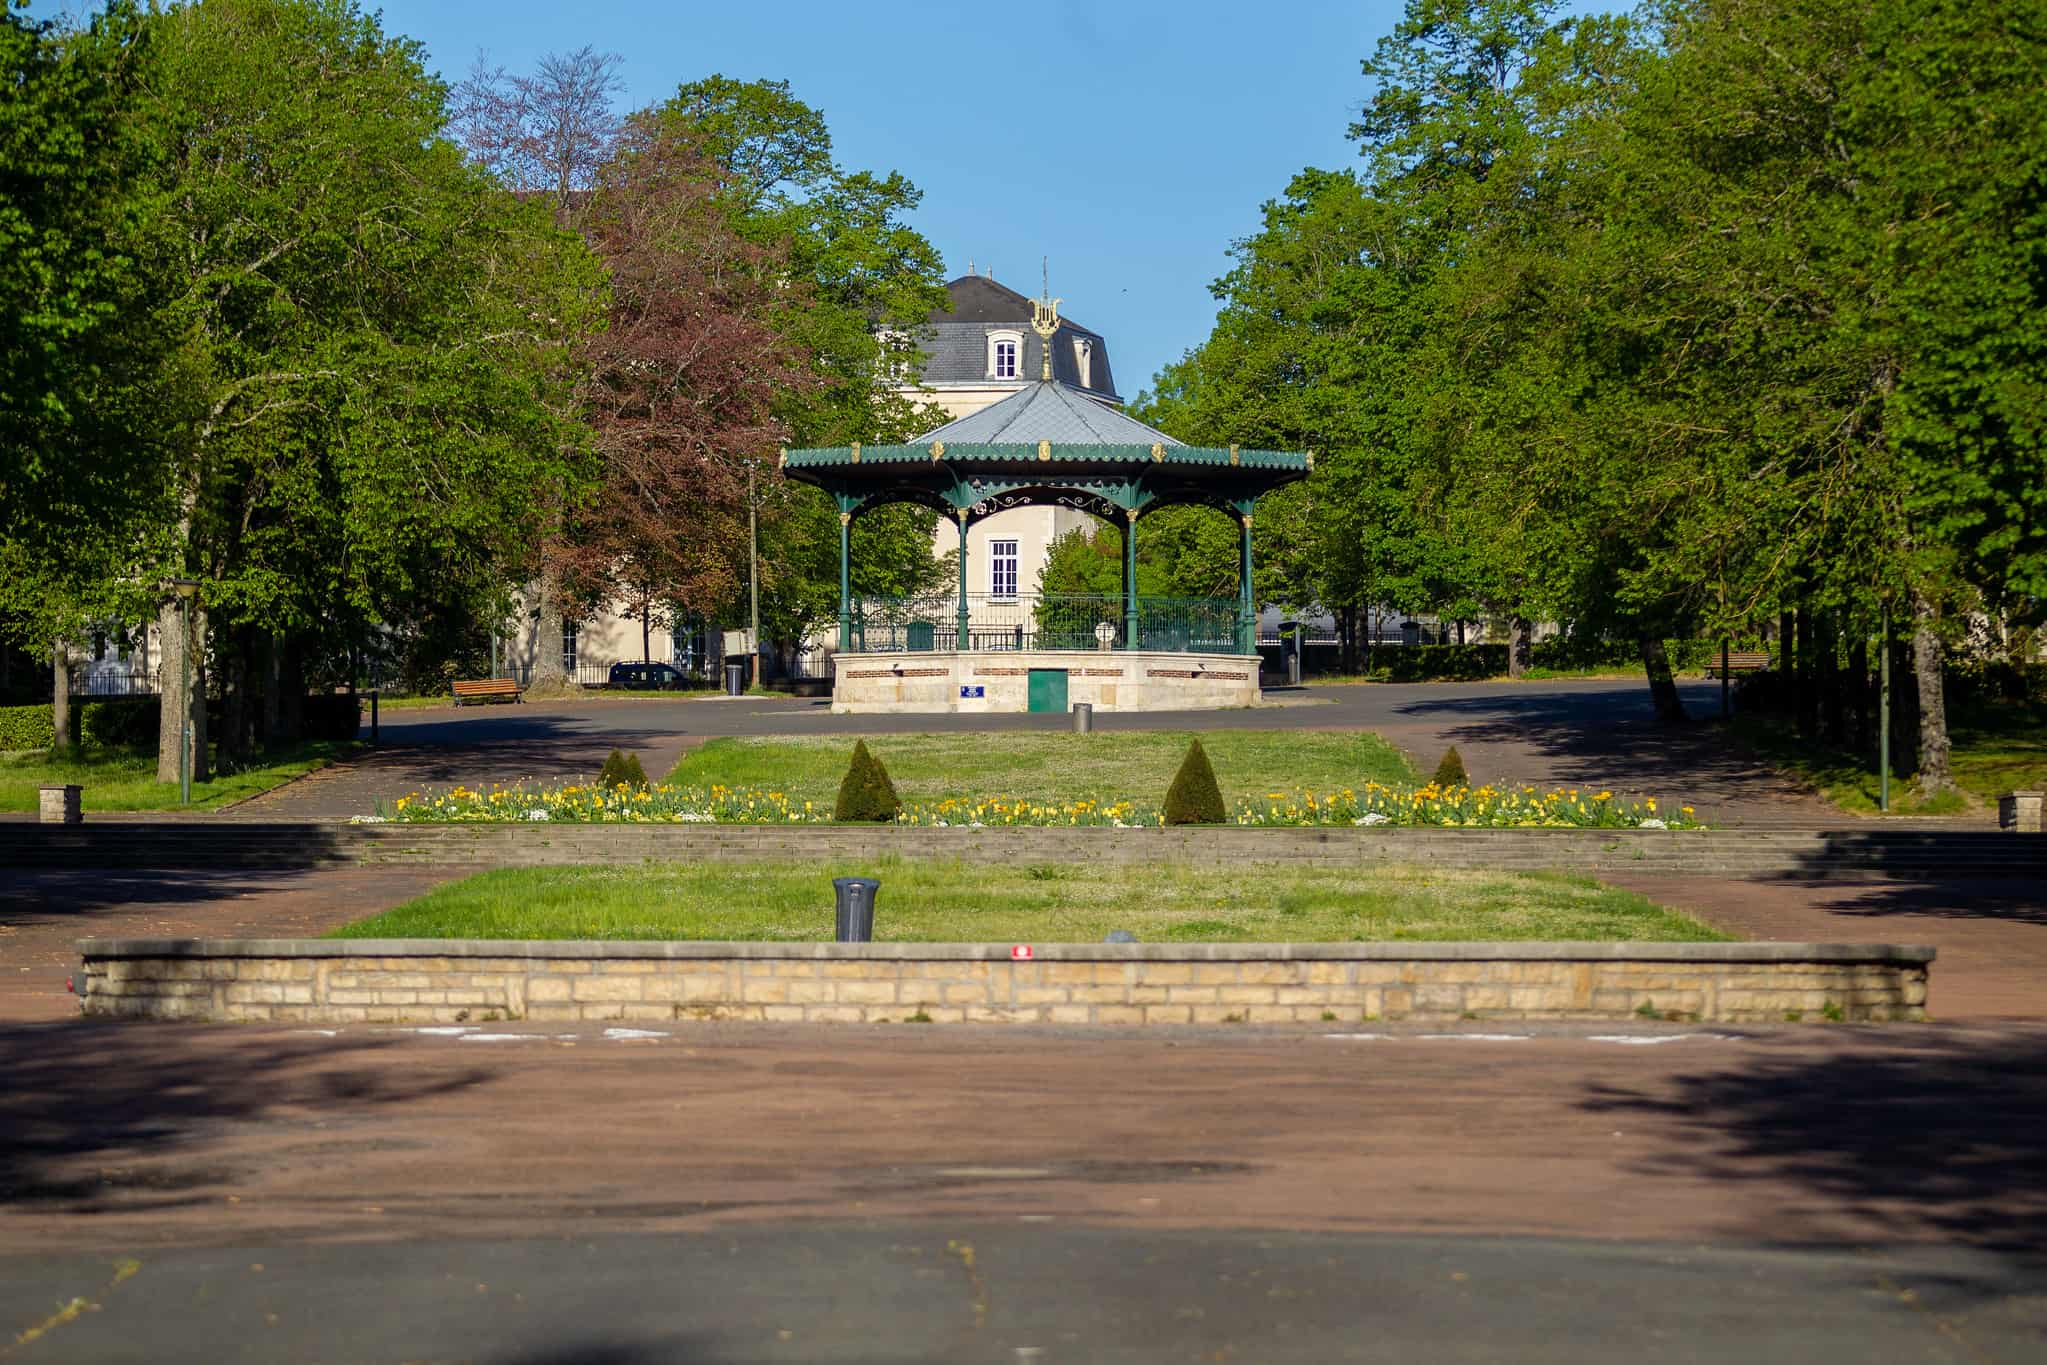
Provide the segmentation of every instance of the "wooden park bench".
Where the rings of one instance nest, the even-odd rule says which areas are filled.
[[[521,688],[518,682],[511,678],[493,678],[481,680],[455,680],[451,682],[455,706],[461,706],[471,701],[494,701],[501,700],[515,702],[520,700]]]
[[[1733,652],[1727,655],[1725,667],[1728,674],[1762,671],[1768,669],[1771,656],[1765,652]],[[1722,668],[1720,657],[1717,653],[1709,657],[1705,672],[1708,678],[1719,676]]]

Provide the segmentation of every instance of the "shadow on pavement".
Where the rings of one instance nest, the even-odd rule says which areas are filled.
[[[1705,712],[1696,688],[1684,699],[1695,721],[1678,726],[1656,720],[1645,687],[1639,697],[1621,701],[1602,694],[1602,713],[1589,716],[1586,699],[1577,693],[1530,690],[1418,699],[1397,708],[1402,715],[1446,724],[1444,739],[1460,745],[1493,744],[1529,746],[1548,761],[1550,783],[1712,799],[1716,803],[1791,800],[1803,795],[1794,783],[1752,755],[1736,747],[1723,727],[1707,723],[1718,711]]]
[[[181,1144],[194,1139],[217,1145],[225,1128],[291,1108],[311,1122],[329,1118],[354,1123],[373,1120],[375,1109],[466,1089],[490,1078],[492,1070],[478,1066],[418,1083],[390,1071],[351,1065],[351,1060],[391,1045],[389,1041],[234,1039],[231,1046],[206,1046],[204,1036],[173,1027],[82,1026],[77,1024],[0,1028],[0,1208],[47,1201],[71,1201],[82,1214],[116,1202],[125,1210],[170,1208],[219,1198],[204,1191],[231,1179],[233,1171],[181,1160]]]
[[[1655,1158],[1650,1169],[1732,1183],[1757,1179],[1792,1184],[1827,1204],[1844,1207],[1899,1239],[1941,1238],[1952,1243],[2018,1257],[2047,1269],[2047,1032],[2018,1030],[1991,1035],[1917,1038],[1902,1029],[1845,1034],[1839,1050],[1821,1055],[1751,1053],[1733,1068],[1682,1075],[1641,1091],[1595,1084],[1581,1102],[1591,1113],[1649,1115],[1690,1125],[1698,1142],[1682,1154]],[[1765,1226],[1740,1231],[1761,1240],[1801,1241],[1815,1234],[1788,1204]]]
[[[1816,872],[1799,879],[1833,884],[1824,907],[1829,914],[1860,920],[1902,915],[1947,920],[1987,920],[2047,927],[2047,895],[2041,890],[2047,866],[2035,870],[2002,876],[1928,874],[1917,876],[1890,873],[1880,882],[1840,883],[1837,873]],[[1955,865],[1968,868],[1967,860]]]
[[[138,910],[209,906],[241,897],[273,892],[316,871],[311,857],[306,867],[257,870],[245,868],[116,869],[107,867],[10,869],[11,889],[0,896],[0,926],[18,929],[82,918],[113,907]]]

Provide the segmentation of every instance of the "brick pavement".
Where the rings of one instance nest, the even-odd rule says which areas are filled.
[[[2029,878],[1927,877],[1834,876],[1822,882],[1796,879],[1721,879],[1621,873],[1601,873],[1602,880],[1694,914],[1721,929],[1748,939],[1815,942],[1881,942],[1927,944],[1939,950],[1929,978],[1928,1017],[1936,1019],[1965,1020],[2005,1017],[2047,1018],[2047,887]]]
[[[327,868],[306,871],[206,870],[7,869],[0,897],[0,1020],[48,1020],[75,1017],[78,1004],[65,985],[80,969],[75,943],[84,937],[293,937],[316,936],[362,916],[398,904],[460,874],[445,869]]]

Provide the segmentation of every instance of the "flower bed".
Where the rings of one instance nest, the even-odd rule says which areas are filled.
[[[1231,822],[1240,826],[1389,825],[1409,827],[1682,829],[1699,827],[1691,807],[1661,813],[1655,799],[1624,800],[1605,790],[1426,786],[1407,790],[1369,782],[1358,790],[1278,792],[1237,803]],[[458,786],[439,793],[410,793],[357,822],[455,823],[490,822],[807,824],[831,822],[832,812],[826,803],[790,800],[783,792],[748,788],[569,784],[557,787],[495,787],[485,792]],[[896,824],[923,827],[1074,826],[1159,827],[1163,818],[1157,805],[1086,800],[1063,803],[949,798],[931,802],[907,802]]]

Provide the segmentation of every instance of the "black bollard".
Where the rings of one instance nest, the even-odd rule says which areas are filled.
[[[880,885],[879,880],[863,877],[839,877],[833,879],[836,899],[836,942],[871,942],[872,938],[876,894]]]

